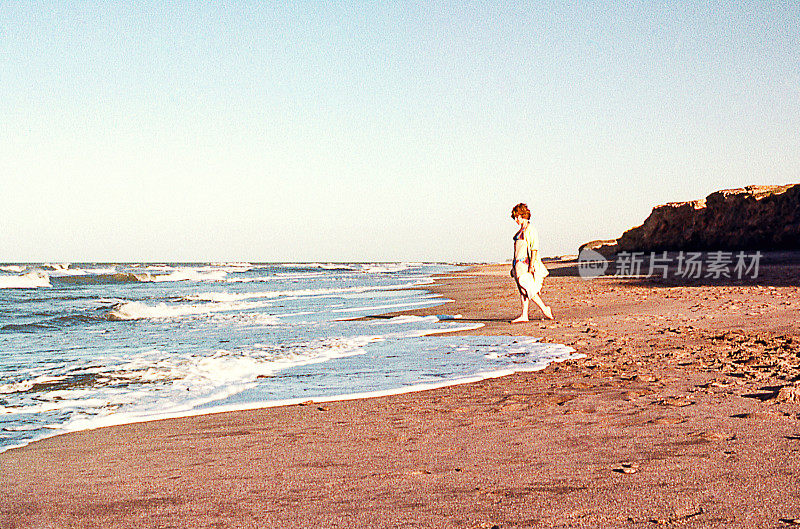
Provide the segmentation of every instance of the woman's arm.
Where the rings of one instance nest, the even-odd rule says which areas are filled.
[[[527,245],[528,263],[528,270],[532,275],[534,272],[534,266],[535,260],[538,256],[538,236],[534,227],[530,223],[525,233],[525,237]]]

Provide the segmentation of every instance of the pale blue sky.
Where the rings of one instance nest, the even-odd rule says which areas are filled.
[[[610,238],[643,221],[653,206],[665,202],[700,198],[719,188],[800,181],[800,10],[796,2],[370,2],[226,3],[184,2],[0,2],[0,261],[55,260],[273,260],[294,261],[401,260],[496,261],[509,259],[514,225],[508,213],[519,200],[530,204],[546,255],[574,253],[579,244],[597,238]]]

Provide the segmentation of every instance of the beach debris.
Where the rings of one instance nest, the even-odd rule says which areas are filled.
[[[718,432],[698,431],[700,432],[689,433],[688,435],[702,440],[709,441],[718,441],[725,440],[727,441],[736,439],[736,435],[734,434],[731,435]]]
[[[721,381],[715,380],[709,384],[709,386],[723,388],[728,387],[732,385],[732,383],[723,380]]]
[[[686,417],[676,416],[665,416],[649,420],[648,423],[662,425],[660,424],[671,425],[682,423],[686,421]]]
[[[694,404],[693,401],[684,396],[671,396],[660,399],[657,403],[663,406],[672,406],[681,407],[688,406]]]
[[[677,522],[685,521],[696,516],[698,516],[704,513],[704,509],[701,507],[697,509],[689,512],[677,512],[673,515],[666,518],[650,518],[649,522],[654,524],[663,525],[671,524]]]
[[[781,387],[776,396],[775,397],[775,402],[800,402],[800,385],[794,384]]]
[[[308,401],[304,401],[297,404],[300,406],[306,406],[313,405],[315,401],[311,400],[306,400]]]
[[[622,395],[623,399],[627,401],[632,401],[644,395],[640,392],[634,391],[626,391],[622,393]]]
[[[800,525],[800,518],[782,518],[778,520],[784,524],[793,525]]]
[[[785,439],[792,440],[800,440],[800,434],[792,434],[784,436]]]
[[[767,386],[759,388],[760,392],[741,395],[744,397],[756,399],[764,402],[768,401],[772,404],[780,402],[800,402],[800,385],[796,384],[779,386]]]
[[[631,474],[639,472],[639,465],[634,462],[622,462],[619,466],[612,468],[613,473],[614,472],[625,474]]]

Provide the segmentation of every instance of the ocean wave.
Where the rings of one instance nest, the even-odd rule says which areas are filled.
[[[331,310],[331,312],[339,313],[360,312],[366,311],[375,313],[386,312],[391,312],[395,310],[409,310],[413,308],[420,308],[440,305],[452,301],[436,296],[429,296],[416,301],[404,303],[389,304],[338,309]]]
[[[309,263],[282,263],[279,265],[288,268],[315,269],[329,270],[327,271],[338,270],[343,270],[347,271],[359,269],[356,265],[344,263],[326,263],[313,262]]]
[[[32,414],[66,410],[75,410],[108,406],[112,403],[105,399],[97,399],[77,398],[75,399],[60,399],[49,402],[44,402],[23,406],[0,406],[0,415],[9,415]]]
[[[414,267],[422,266],[422,263],[399,262],[393,263],[325,263],[313,262],[311,263],[284,263],[280,265],[289,268],[303,268],[320,269],[328,271],[338,270],[345,271],[351,271],[365,273],[395,273],[407,270]]]
[[[47,264],[42,264],[42,268],[48,268],[52,270],[65,270],[69,268],[70,267],[70,263],[45,263]]]
[[[360,265],[360,271],[366,273],[395,273],[407,270],[412,266],[406,263],[366,263]]]
[[[10,272],[15,273],[20,273],[26,270],[27,268],[26,266],[14,265],[2,265],[4,266],[0,266],[0,271]]]
[[[252,283],[263,282],[286,281],[290,281],[312,279],[326,276],[326,272],[304,272],[282,273],[278,272],[277,274],[255,277],[240,277],[226,278],[224,282],[231,283]]]
[[[210,265],[220,267],[229,267],[248,268],[252,268],[256,266],[252,263],[246,262],[211,262]]]
[[[246,313],[242,314],[217,314],[213,315],[213,320],[230,324],[266,326],[280,325],[282,321],[278,316],[261,313]],[[287,317],[287,315],[281,315],[281,317]]]
[[[215,302],[199,304],[182,304],[172,305],[162,302],[155,306],[135,301],[126,301],[118,304],[106,314],[106,319],[113,321],[123,321],[145,319],[159,319],[203,315],[219,312],[226,312],[259,308],[269,305],[269,303],[259,302],[242,303],[224,302]]]
[[[132,283],[141,282],[139,278],[135,274],[126,272],[117,272],[105,274],[88,274],[70,275],[54,276],[50,279],[56,284],[73,285],[93,285],[116,284]]]
[[[75,368],[64,374],[46,374],[0,386],[0,393],[7,396],[16,395],[14,402],[0,407],[0,415],[36,414],[68,410],[73,410],[79,414],[62,426],[66,430],[78,429],[75,424],[85,424],[101,408],[105,415],[121,408],[149,419],[160,413],[190,410],[208,402],[229,396],[248,388],[260,377],[269,377],[285,369],[363,353],[365,345],[381,338],[374,336],[360,336],[351,338],[332,338],[278,345],[262,345],[230,351],[220,350],[177,356],[168,352],[153,350],[140,353],[126,359],[97,359],[89,367]],[[170,402],[171,406],[164,407],[164,402]]]
[[[50,393],[52,397],[57,397],[62,395],[53,392],[95,386],[98,380],[98,376],[93,373],[81,373],[83,372],[53,376],[55,375],[42,375],[29,379],[19,381],[12,383],[0,385],[0,394],[25,393]]]
[[[243,273],[251,270],[257,267],[255,265],[250,263],[242,262],[233,262],[229,263],[211,263],[211,267],[215,269],[224,271],[230,273]]]
[[[185,268],[187,269],[177,269],[167,274],[152,274],[147,272],[134,274],[137,280],[143,282],[165,282],[194,281],[199,282],[208,281],[213,282],[220,281],[224,281],[228,273],[224,270],[202,271],[195,269]]]
[[[431,315],[427,316],[405,315],[397,316],[389,318],[378,319],[372,322],[374,324],[400,324],[417,323],[430,322],[449,321],[461,319],[464,317],[460,314],[455,315]]]
[[[90,323],[95,323],[102,320],[99,317],[82,314],[77,314],[58,317],[40,321],[26,323],[8,324],[0,327],[0,332],[35,332],[60,329],[65,327]]]
[[[39,425],[37,424],[33,425],[27,424],[22,425],[14,426],[7,426],[2,428],[3,431],[10,432],[22,432],[40,430],[49,426],[47,425]]]
[[[219,270],[205,272],[192,269],[174,269],[168,273],[158,274],[153,271],[139,272],[120,272],[110,269],[70,269],[52,273],[49,277],[52,282],[60,284],[75,285],[140,283],[155,283],[189,281],[200,282],[218,282],[226,280],[227,272]],[[4,278],[0,277],[0,282]]]
[[[50,277],[63,277],[72,276],[95,275],[106,275],[113,274],[117,271],[115,267],[107,267],[103,268],[65,268],[53,270],[48,273]]]
[[[52,287],[50,281],[50,277],[46,274],[39,272],[30,272],[24,275],[6,276],[0,276],[0,289],[24,289],[46,287]]]
[[[298,297],[319,296],[317,297],[357,294],[389,290],[396,290],[400,287],[390,286],[365,286],[363,287],[350,287],[307,289],[266,291],[250,293],[241,293],[211,292],[199,293],[188,296],[184,299],[193,300],[219,302],[229,302],[250,299],[288,297]]]
[[[166,264],[150,264],[146,266],[136,265],[132,265],[133,268],[138,268],[149,273],[161,273],[162,277],[177,273],[190,275],[199,274],[209,274],[222,275],[219,273],[244,273],[254,268],[256,266],[249,263],[210,263],[205,265],[199,264],[194,264],[187,266],[182,266]]]

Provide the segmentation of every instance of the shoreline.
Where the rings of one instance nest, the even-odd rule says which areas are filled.
[[[25,447],[38,442],[55,437],[80,432],[125,425],[194,417],[205,415],[246,411],[269,408],[341,401],[348,401],[369,398],[385,397],[407,393],[419,392],[462,384],[478,382],[486,379],[512,375],[517,372],[540,371],[548,366],[533,369],[525,368],[514,370],[506,368],[474,374],[435,383],[420,383],[384,390],[348,393],[327,396],[290,398],[219,406],[143,416],[134,413],[108,416],[105,421],[101,421],[88,427],[72,429],[53,428],[53,432],[28,441],[22,444],[0,447],[0,454]],[[387,319],[395,316],[408,314],[412,311],[434,310],[445,306],[454,300],[443,297],[439,304],[369,316],[360,316],[351,319],[360,320]],[[428,291],[426,287],[433,285],[438,278],[453,278],[452,274],[464,273],[471,267],[460,265],[466,270],[432,275],[426,281],[398,288],[402,290],[419,290]],[[476,322],[473,328],[436,331],[421,336],[444,336],[455,333],[467,336],[484,325]],[[549,363],[575,359],[578,357],[553,360]],[[461,321],[456,316],[453,321]]]
[[[438,382],[426,383],[422,382],[391,389],[312,397],[301,397],[268,401],[263,401],[241,404],[222,405],[210,408],[189,410],[170,414],[154,415],[140,418],[132,417],[118,419],[114,416],[108,416],[109,421],[91,427],[56,432],[30,441],[24,444],[0,448],[0,454],[13,450],[22,449],[30,445],[56,437],[105,428],[197,417],[207,415],[223,414],[274,408],[320,404],[334,402],[341,402],[394,396],[409,393],[416,393],[465,384],[470,384],[490,379],[503,377],[525,372],[536,372],[546,369],[550,364],[581,359],[586,356],[576,353],[565,358],[552,360],[546,365],[540,367],[512,369],[505,368]],[[468,330],[440,331],[425,336],[443,336],[455,332],[465,333],[475,329]]]
[[[658,523],[703,527],[776,527],[800,514],[800,400],[792,397],[800,374],[800,275],[796,264],[775,267],[753,284],[672,285],[607,278],[585,281],[553,265],[542,295],[554,308],[557,320],[508,325],[518,305],[506,265],[485,265],[447,276],[421,287],[453,300],[447,309],[486,326],[461,333],[533,336],[574,347],[588,358],[549,365],[545,369],[423,391],[317,405],[295,405],[130,424],[57,436],[0,454],[1,527],[48,525],[93,527],[241,525],[286,522],[301,526],[544,527],[648,527]],[[431,315],[437,307],[393,314]]]

